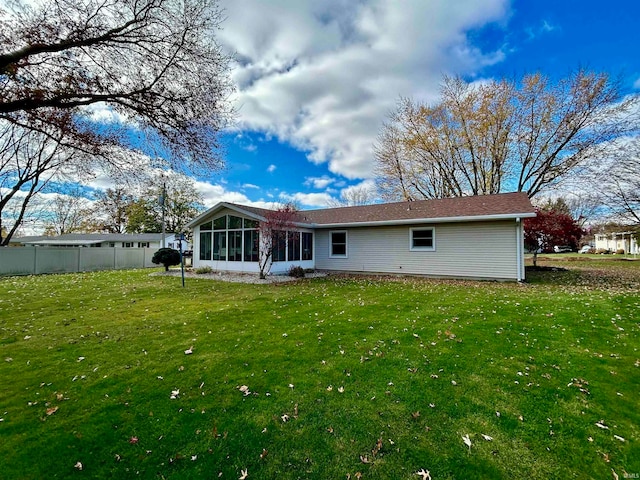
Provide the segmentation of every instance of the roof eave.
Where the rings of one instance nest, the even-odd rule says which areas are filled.
[[[488,221],[505,220],[527,218],[532,218],[537,215],[533,212],[528,212],[524,213],[497,214],[491,215],[464,216],[448,217],[424,218],[417,218],[394,220],[376,221],[314,224],[310,228],[335,228],[358,227],[404,225],[430,223],[452,223],[469,222]]]

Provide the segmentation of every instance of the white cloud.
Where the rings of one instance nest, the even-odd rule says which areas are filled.
[[[257,185],[249,183],[246,183],[242,185],[243,188],[248,189],[259,189],[262,188]]]
[[[284,192],[279,195],[281,199],[286,202],[292,202],[301,208],[310,207],[325,207],[334,199],[327,193],[299,193],[289,194]]]
[[[262,200],[258,201],[252,201],[244,194],[240,192],[229,191],[222,185],[199,181],[195,181],[195,188],[203,195],[204,203],[207,208],[211,207],[220,202],[227,202],[253,206],[261,208],[270,208],[273,206],[273,202],[267,202]]]
[[[427,100],[436,98],[442,73],[473,75],[482,66],[503,60],[502,51],[482,52],[468,42],[467,31],[503,19],[507,14],[509,0],[459,0],[452,2],[446,0],[366,1],[331,0],[320,2],[309,0],[223,0],[227,18],[219,38],[233,51],[237,52],[238,64],[233,74],[239,86],[237,97],[241,127],[266,132],[309,152],[309,160],[318,163],[328,162],[329,170],[349,178],[372,178],[372,147],[382,122],[395,105],[399,96],[411,96]]]
[[[640,89],[640,77],[634,82],[633,87],[636,89]]]
[[[270,164],[267,168],[267,172],[272,173],[277,169],[277,166],[273,164]]]
[[[307,177],[305,180],[304,185],[311,186],[316,189],[324,189],[331,184],[335,182],[335,179],[325,175],[321,177]]]

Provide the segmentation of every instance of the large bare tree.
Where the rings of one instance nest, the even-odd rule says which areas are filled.
[[[606,206],[609,217],[619,222],[629,225],[640,226],[640,143],[626,139],[617,143],[617,148],[615,153],[600,165],[592,165],[591,173],[587,178],[593,190],[600,193],[603,202]]]
[[[638,130],[638,118],[632,118],[640,101],[638,96],[622,97],[618,83],[605,75],[580,70],[554,84],[539,73],[524,76],[519,82],[504,80],[470,84],[459,78],[444,77],[440,103],[430,105],[410,99],[402,99],[379,135],[375,149],[377,181],[382,194],[388,199],[415,199],[498,193],[502,191],[525,191],[532,197],[557,183],[589,159],[604,155],[612,140]]]
[[[41,188],[43,178],[49,178],[63,168],[74,177],[77,173],[70,167],[84,166],[86,172],[105,167],[114,173],[131,165],[122,148],[141,148],[151,156],[161,157],[171,168],[187,171],[219,169],[223,164],[217,133],[228,124],[232,114],[228,99],[233,88],[229,75],[229,60],[214,38],[222,17],[216,0],[0,0],[0,144],[9,146],[9,154],[0,159],[0,174],[24,170],[22,164],[29,161],[31,170],[27,180],[12,173],[3,176],[5,192],[26,191],[31,198]],[[13,145],[24,145],[27,140],[35,144],[16,153]],[[15,228],[7,227],[7,238]],[[12,186],[9,178],[19,178]]]
[[[84,192],[78,187],[74,185],[62,185],[61,191],[56,194],[48,203],[45,209],[45,214],[43,219],[45,223],[45,235],[54,236],[72,233],[93,233],[93,227],[91,201],[85,197]]]

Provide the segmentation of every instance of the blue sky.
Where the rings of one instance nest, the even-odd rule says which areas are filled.
[[[220,0],[227,17],[218,36],[223,47],[237,56],[232,75],[239,89],[233,100],[238,112],[236,129],[225,134],[227,169],[197,182],[208,207],[223,200],[263,206],[271,202],[295,201],[300,208],[320,208],[349,188],[373,185],[373,145],[382,123],[401,95],[429,101],[437,100],[439,83],[443,74],[460,75],[471,81],[503,77],[516,78],[527,72],[540,71],[556,80],[581,67],[621,77],[625,94],[640,93],[640,2],[629,0],[604,2],[591,0],[329,0]]]

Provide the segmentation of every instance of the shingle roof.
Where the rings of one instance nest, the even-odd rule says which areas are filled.
[[[142,234],[65,234],[53,237],[45,237],[37,240],[26,241],[22,243],[49,245],[74,244],[91,243],[95,243],[119,241],[130,242],[140,242],[161,241],[162,233],[144,233]],[[174,234],[172,233],[165,233],[166,238]]]
[[[299,212],[301,222],[314,224],[320,226],[346,224],[405,223],[415,220],[431,220],[436,221],[462,219],[466,220],[490,218],[505,218],[535,216],[535,211],[526,193],[522,192],[502,194],[462,197],[369,205],[312,210]]]
[[[403,202],[299,211],[295,220],[299,224],[318,228],[341,225],[347,226],[352,225],[359,226],[380,224],[409,223],[413,221],[466,221],[521,217],[523,218],[535,216],[535,211],[525,192],[501,194]],[[226,207],[264,219],[269,213],[268,209],[223,202],[211,208],[190,222],[187,227],[193,227],[219,209]]]

